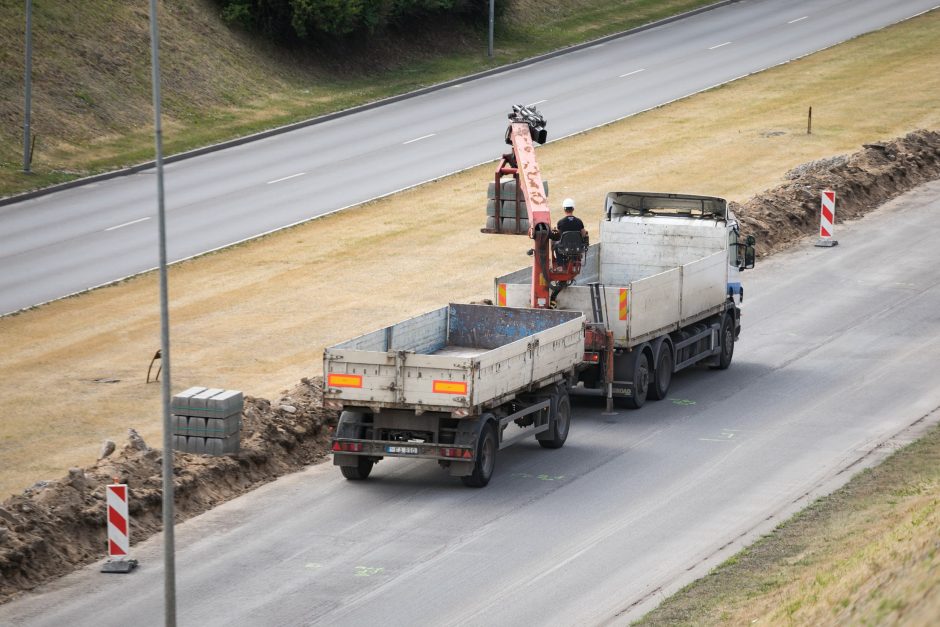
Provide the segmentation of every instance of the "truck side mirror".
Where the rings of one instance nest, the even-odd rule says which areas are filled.
[[[756,255],[756,248],[752,245],[746,245],[744,252],[744,260],[742,269],[753,269],[755,265]],[[749,237],[748,239],[753,241],[753,237]]]
[[[750,235],[746,236],[746,245],[752,247],[756,244],[756,240],[754,236],[753,235]]]

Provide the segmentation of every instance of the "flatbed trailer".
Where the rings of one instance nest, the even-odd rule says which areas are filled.
[[[453,476],[460,477],[468,486],[485,487],[494,472],[496,451],[533,435],[544,448],[560,448],[567,438],[571,413],[567,387],[582,359],[584,344],[584,315],[580,312],[452,304],[422,315],[327,348],[324,353],[324,406],[342,411],[332,444],[334,462],[349,480],[367,479],[375,463],[386,457],[407,457],[435,460]]]

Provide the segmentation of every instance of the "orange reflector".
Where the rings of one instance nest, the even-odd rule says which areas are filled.
[[[362,375],[338,374],[330,373],[328,376],[328,385],[337,387],[362,388]]]
[[[497,302],[498,306],[506,306],[506,302],[507,298],[506,293],[506,284],[498,284],[497,293]]]
[[[438,380],[433,380],[432,389],[433,393],[458,394],[467,394],[467,382],[461,382]]]
[[[628,289],[620,289],[619,294],[619,320],[627,320],[628,310]]]

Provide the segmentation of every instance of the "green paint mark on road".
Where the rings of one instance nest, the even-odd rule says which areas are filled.
[[[695,401],[686,399],[671,398],[669,399],[673,404],[681,406],[686,406],[695,405],[696,403]]]
[[[375,575],[383,573],[385,568],[379,567],[356,566],[355,576],[360,577],[369,577]]]

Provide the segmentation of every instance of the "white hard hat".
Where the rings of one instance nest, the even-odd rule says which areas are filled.
[[[563,202],[563,208],[565,209],[569,209],[569,208],[573,210],[575,206],[574,200],[571,198],[566,198]]]

